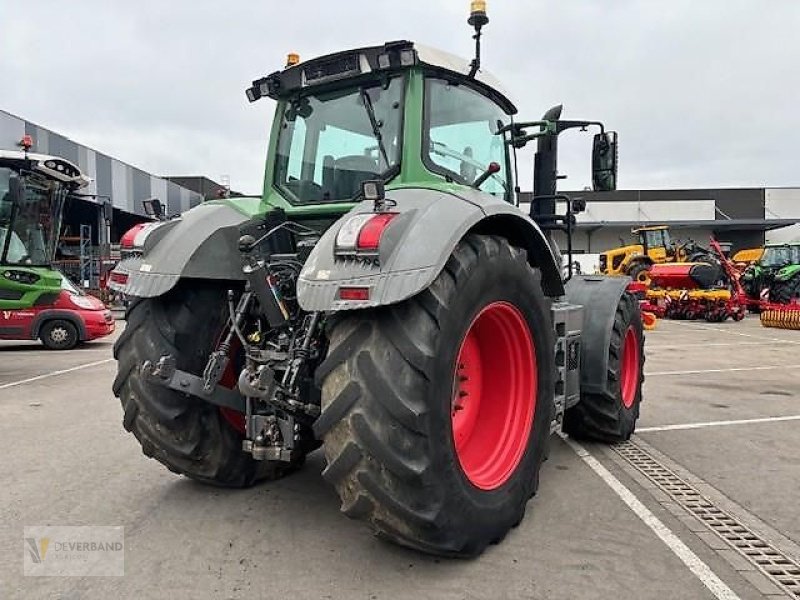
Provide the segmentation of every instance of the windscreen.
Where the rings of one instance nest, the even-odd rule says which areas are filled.
[[[769,267],[780,267],[792,264],[800,264],[800,245],[782,246],[767,247],[764,252],[761,262],[762,266]]]
[[[20,175],[14,171],[6,168],[0,168],[0,263],[14,265],[46,266],[50,264],[54,255],[66,191],[60,185],[33,177],[24,177],[24,193],[20,199],[12,196],[10,183],[12,179],[21,179]]]
[[[283,116],[277,149],[275,184],[290,197],[292,203],[310,203],[336,201],[348,201],[355,198],[363,181],[371,179],[388,179],[399,171],[401,151],[401,136],[403,93],[403,77],[395,77],[383,85],[343,90],[317,95],[302,96],[287,104]]]

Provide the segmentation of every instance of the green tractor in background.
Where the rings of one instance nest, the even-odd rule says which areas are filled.
[[[278,103],[269,142],[263,197],[209,201],[147,232],[140,255],[127,265],[125,292],[131,298],[126,328],[114,347],[119,370],[112,389],[122,402],[124,427],[139,439],[143,452],[175,472],[214,485],[241,487],[285,475],[301,466],[307,454],[322,445],[328,463],[322,475],[336,487],[344,514],[366,522],[382,537],[425,552],[455,556],[476,555],[522,520],[529,499],[535,494],[551,434],[561,430],[578,437],[614,443],[631,437],[642,397],[644,338],[639,304],[626,290],[628,277],[564,277],[552,231],[570,231],[582,203],[557,193],[557,141],[564,130],[598,127],[592,151],[594,188],[608,191],[616,186],[617,139],[598,122],[562,120],[560,105],[536,121],[516,122],[516,107],[480,65],[480,30],[488,21],[483,2],[474,2],[469,22],[476,30],[476,56],[471,62],[406,41],[354,49],[298,63],[254,82],[246,94],[251,102],[267,96]],[[531,141],[537,144],[531,214],[518,208],[516,151]]]
[[[800,301],[800,240],[795,242],[770,244],[766,245],[762,256],[758,262],[746,268],[741,277],[742,284],[749,298],[754,301],[766,301],[777,304],[787,304]]]

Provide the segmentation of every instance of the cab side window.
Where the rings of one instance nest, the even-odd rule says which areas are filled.
[[[510,117],[489,99],[463,84],[455,85],[441,79],[431,78],[426,80],[425,97],[425,123],[423,157],[426,164],[431,170],[462,184],[472,185],[478,177],[486,171],[491,162],[500,164],[500,171],[487,179],[480,187],[482,191],[501,197],[509,197],[508,155],[503,136],[497,133],[499,128],[510,122]]]

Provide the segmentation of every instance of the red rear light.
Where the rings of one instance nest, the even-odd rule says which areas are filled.
[[[366,301],[370,299],[370,288],[366,287],[339,287],[339,300]]]
[[[356,246],[356,250],[374,251],[379,248],[380,241],[384,231],[393,218],[398,215],[396,213],[380,213],[373,217],[363,225],[358,235]]]
[[[128,276],[127,274],[112,271],[109,277],[110,281],[123,285],[127,284]]]

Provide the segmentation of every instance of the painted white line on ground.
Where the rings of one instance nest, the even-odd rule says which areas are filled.
[[[637,428],[636,433],[654,432],[684,430],[688,430],[722,426],[739,425],[763,423],[780,422],[800,420],[800,415],[787,416],[732,420],[718,421],[700,422],[670,425]]]
[[[779,341],[772,341],[750,342],[745,341],[739,342],[700,343],[678,344],[646,344],[646,351],[655,350],[682,350],[688,348],[724,347],[731,346],[739,347],[740,346],[761,346],[780,345],[780,343],[793,344],[796,342],[789,340],[783,340]]]
[[[18,386],[48,378],[80,370],[89,368],[114,361],[116,359],[110,358],[102,360],[88,363],[65,369],[55,371],[22,380],[17,381],[4,384],[0,384],[0,390],[2,390]]]
[[[765,341],[776,342],[780,342],[790,344],[800,344],[800,341],[793,340],[789,340],[782,338],[767,337],[763,336],[745,333],[724,328],[707,326],[694,323],[671,320],[670,323],[687,328],[698,330],[703,330],[721,332],[739,336],[752,338]]]
[[[739,596],[732,590],[687,546],[624,485],[580,444],[571,439],[565,437],[564,440],[576,453],[620,498],[661,540],[690,570],[717,599],[724,600],[739,600]]]
[[[742,372],[787,369],[793,369],[800,368],[800,364],[792,364],[790,365],[762,366],[750,367],[735,367],[719,369],[688,370],[674,371],[660,371],[646,372],[645,377],[658,376],[685,375],[715,373]]]

